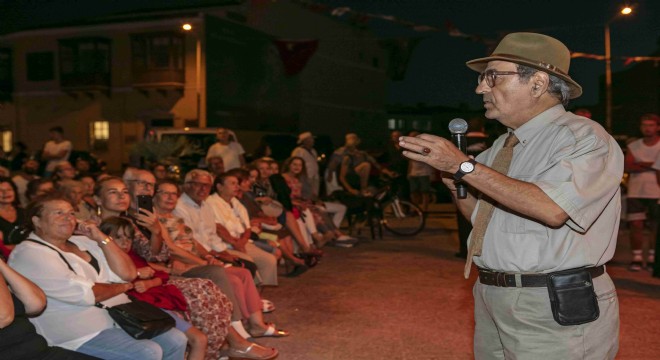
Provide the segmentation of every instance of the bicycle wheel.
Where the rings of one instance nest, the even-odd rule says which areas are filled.
[[[396,235],[409,236],[419,233],[425,227],[425,218],[421,209],[410,202],[403,200],[394,199],[383,207],[383,217],[381,221],[383,226],[388,230]]]

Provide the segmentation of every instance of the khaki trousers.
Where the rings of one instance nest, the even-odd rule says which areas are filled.
[[[618,349],[619,325],[619,305],[614,284],[606,272],[593,280],[600,311],[600,318],[590,323],[573,326],[562,326],[556,323],[552,315],[547,288],[508,288],[484,285],[477,281],[473,289],[475,304],[475,322],[474,349],[475,359],[505,359],[554,360],[591,359],[595,360],[614,359]]]
[[[275,256],[262,250],[253,244],[249,242],[246,246],[246,254],[232,249],[227,251],[233,255],[255,263],[258,269],[258,273],[255,282],[257,285],[268,286],[278,286],[277,267],[277,261]]]

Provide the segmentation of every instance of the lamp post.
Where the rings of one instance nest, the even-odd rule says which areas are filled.
[[[205,127],[207,122],[202,119],[201,112],[201,50],[201,46],[200,35],[196,33],[196,50],[195,54],[196,58],[196,63],[195,67],[196,73],[196,115],[198,124],[196,125],[199,127]],[[193,30],[193,26],[189,23],[182,24],[182,29],[187,32],[191,32]]]
[[[611,55],[610,32],[610,23],[620,15],[618,14],[605,23],[605,50],[606,72],[606,128],[609,133],[612,133],[612,85],[611,62]],[[632,8],[628,7],[624,7],[620,12],[621,15],[628,15],[632,13]]]

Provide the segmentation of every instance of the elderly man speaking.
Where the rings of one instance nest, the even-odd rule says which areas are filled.
[[[560,41],[544,35],[532,33],[512,33],[503,38],[491,56],[466,62],[468,67],[479,72],[476,93],[482,96],[486,118],[497,120],[508,128],[508,133],[500,137],[490,149],[471,159],[446,139],[426,134],[399,139],[406,157],[429,164],[443,172],[445,185],[452,191],[458,208],[475,226],[470,236],[465,276],[469,276],[472,260],[478,268],[479,278],[474,286],[475,322],[474,352],[476,359],[614,359],[618,349],[619,318],[616,291],[604,265],[614,255],[620,216],[620,182],[623,172],[624,155],[614,139],[596,122],[566,111],[564,107],[568,101],[581,95],[583,89],[569,76],[570,52]],[[456,199],[456,181],[464,181],[470,188],[467,198]]]

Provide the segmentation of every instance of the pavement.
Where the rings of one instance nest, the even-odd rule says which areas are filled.
[[[373,241],[365,238],[355,249],[325,247],[326,254],[319,265],[297,278],[280,278],[280,287],[264,289],[262,296],[274,302],[277,308],[273,313],[265,315],[267,320],[292,333],[291,337],[276,339],[259,339],[258,343],[278,348],[280,352],[279,360],[345,360],[472,359],[473,317],[473,302],[471,290],[477,274],[473,271],[469,280],[464,279],[462,273],[464,260],[454,257],[458,244],[453,206],[449,204],[434,204],[431,208],[425,231],[413,237],[398,237],[385,232],[384,238]],[[626,269],[630,259],[627,229],[621,229],[616,255],[606,268],[616,283],[620,307],[620,348],[616,359],[630,360],[660,359],[660,279],[652,277],[648,271],[630,272]]]

